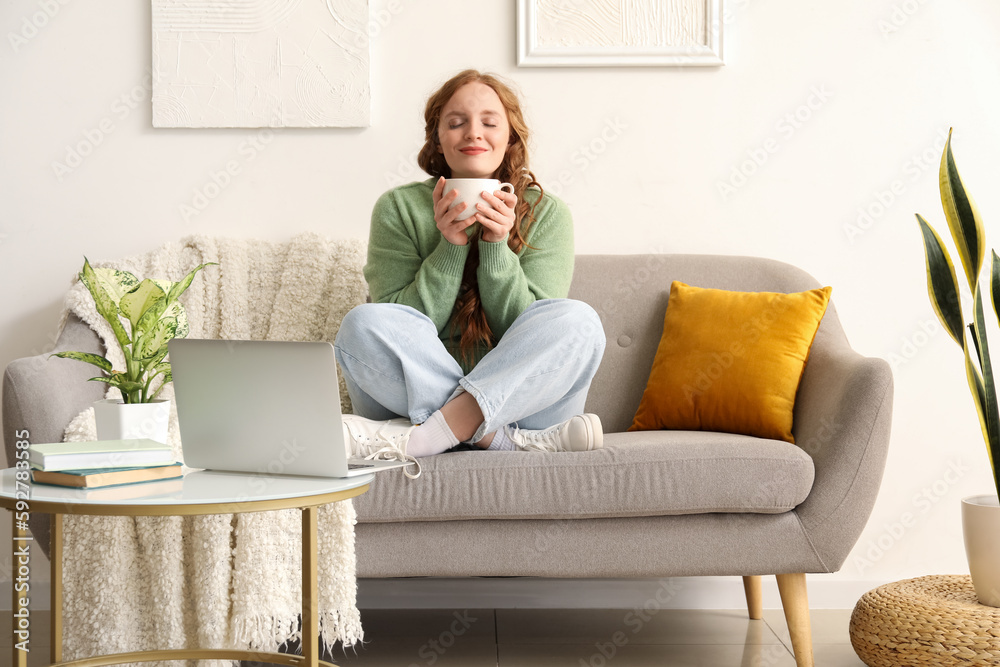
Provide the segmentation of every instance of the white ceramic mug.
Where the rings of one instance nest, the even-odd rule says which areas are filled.
[[[469,178],[453,178],[446,180],[442,197],[450,193],[453,189],[457,189],[459,194],[452,206],[456,206],[463,201],[467,207],[457,216],[455,220],[464,220],[474,215],[478,210],[475,205],[481,201],[488,204],[482,197],[483,190],[492,193],[509,187],[509,192],[514,193],[514,186],[509,183],[502,183],[497,179]]]

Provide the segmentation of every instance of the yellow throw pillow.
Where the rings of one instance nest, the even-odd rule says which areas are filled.
[[[739,292],[693,287],[674,280],[665,316],[663,332],[643,396],[629,431],[665,429],[721,431],[794,442],[792,427],[795,397],[815,334],[827,307],[832,289],[828,287],[790,294],[766,292]]]

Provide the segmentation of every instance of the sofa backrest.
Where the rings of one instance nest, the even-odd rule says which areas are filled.
[[[675,279],[693,286],[740,291],[798,292],[822,286],[812,276],[792,265],[764,258],[738,256],[671,254],[647,254],[643,255],[577,255],[569,297],[583,301],[595,308],[602,320],[607,340],[604,357],[590,389],[585,410],[600,415],[606,433],[622,432],[628,429],[642,396],[661,335],[671,284]],[[814,350],[827,346],[848,345],[831,301],[814,343]]]

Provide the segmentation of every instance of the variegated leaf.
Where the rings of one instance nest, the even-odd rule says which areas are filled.
[[[180,301],[175,301],[168,307],[161,317],[161,319],[170,317],[176,319],[177,323],[177,329],[174,338],[185,338],[188,334],[190,329],[187,316],[186,311]]]
[[[150,332],[161,318],[169,304],[168,298],[164,298],[153,303],[140,317],[135,329],[138,335],[144,337]]]
[[[998,323],[1000,323],[1000,258],[995,251],[991,251],[992,258],[991,261],[991,299],[995,315],[998,317]]]
[[[148,358],[143,360],[143,363],[146,369],[154,369],[155,371],[156,366],[160,364],[168,352],[167,346],[163,345],[155,354]]]
[[[151,401],[155,399],[167,384],[169,384],[172,380],[172,371],[168,370],[162,375],[162,380],[158,388],[151,395],[148,400]]]
[[[983,261],[985,249],[985,232],[979,213],[974,201],[964,187],[955,162],[951,147],[951,129],[942,156],[939,172],[939,183],[942,202],[947,222],[958,251],[970,288],[974,292]]]
[[[153,327],[143,338],[137,353],[137,358],[142,359],[147,359],[155,356],[161,352],[161,349],[166,347],[168,341],[173,338],[178,324],[174,318],[165,318],[157,321]]]
[[[109,373],[112,373],[112,363],[104,357],[96,354],[91,353],[67,351],[63,351],[49,355],[57,357],[77,360],[92,364]]]
[[[924,238],[928,292],[932,306],[946,330],[957,343],[964,348],[963,318],[958,290],[958,284],[953,263],[939,236],[923,217],[917,214],[918,222]]]
[[[120,346],[127,358],[131,341],[120,320],[118,305],[107,292],[101,284],[94,270],[85,257],[84,266],[80,274],[80,279],[90,292],[95,301],[95,305],[98,312],[110,325]]]
[[[122,296],[136,287],[140,281],[135,275],[127,271],[109,268],[97,268],[93,270],[98,282],[115,304],[119,304]]]
[[[122,312],[129,320],[132,326],[133,334],[139,331],[138,324],[142,316],[158,301],[166,299],[166,292],[153,281],[145,279],[131,291],[122,296],[119,306]]]
[[[971,391],[985,442],[989,442],[989,437],[987,425],[985,404],[986,398],[982,378],[971,357],[970,351],[967,346],[965,350],[965,360],[967,380]]]
[[[975,316],[974,321],[974,329],[979,357],[983,385],[985,429],[984,434],[991,465],[993,469],[995,479],[1000,480],[997,474],[995,463],[1000,455],[1000,414],[998,410],[996,390],[989,351],[989,345],[986,330],[982,291],[977,283],[974,299]]]
[[[187,290],[198,271],[199,271],[210,265],[217,265],[217,262],[208,262],[198,266],[191,271],[180,281],[174,284],[169,291],[168,296],[169,301],[172,302],[177,300],[183,292]]]

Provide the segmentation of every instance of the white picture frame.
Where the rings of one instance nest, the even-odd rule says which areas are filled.
[[[518,0],[517,29],[517,65],[524,67],[666,66],[723,66],[723,0]],[[620,44],[606,35],[588,33],[588,29],[609,24],[590,14],[595,8],[618,12],[623,23],[629,19],[628,13],[652,9],[658,12],[689,13],[697,23],[699,35],[694,39],[668,45],[649,45],[640,43],[642,39],[622,39]],[[640,16],[631,16],[633,20],[641,21]]]
[[[370,91],[369,0],[152,0],[152,122],[156,128],[370,127]]]

